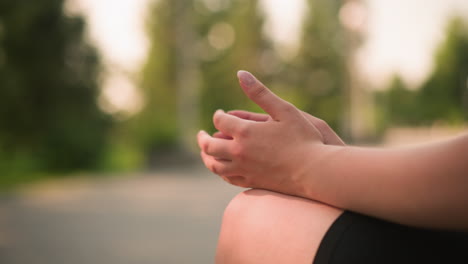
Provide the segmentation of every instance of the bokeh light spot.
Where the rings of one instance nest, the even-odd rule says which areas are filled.
[[[224,50],[230,47],[234,44],[235,40],[235,32],[233,28],[230,24],[224,23],[216,23],[210,30],[208,36],[208,41],[210,45],[214,48],[218,50]]]
[[[105,81],[103,90],[98,102],[100,108],[104,111],[114,115],[118,118],[125,118],[130,116],[140,111],[142,107],[143,102],[140,94],[133,83],[127,78],[121,75],[112,75]]]
[[[367,13],[365,8],[362,3],[355,1],[351,1],[344,4],[341,8],[339,12],[339,18],[342,25],[351,30],[359,32],[363,30],[363,27],[366,21]]]

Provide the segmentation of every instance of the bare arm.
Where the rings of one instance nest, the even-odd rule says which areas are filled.
[[[207,167],[228,182],[239,186],[265,189],[320,201],[338,207],[409,225],[440,228],[468,229],[468,135],[441,142],[400,149],[376,149],[341,146],[343,142],[320,120],[312,119],[289,103],[278,97],[247,72],[239,72],[240,83],[247,96],[267,112],[269,116],[239,112],[226,113],[218,110],[214,116],[214,125],[220,131],[211,136],[202,131],[198,135],[198,142],[200,146],[202,159]]]
[[[309,174],[303,176],[303,185],[308,187],[304,192],[304,196],[322,201],[340,207],[404,224],[419,226],[439,228],[468,229],[468,134],[448,140],[411,147],[395,149],[379,149],[348,147],[343,148],[331,147],[324,151],[328,157],[321,160],[319,164],[310,164]]]

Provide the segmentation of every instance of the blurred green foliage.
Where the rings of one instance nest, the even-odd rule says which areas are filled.
[[[391,80],[387,89],[383,91],[376,92],[374,96],[375,96],[377,112],[376,118],[377,122],[376,126],[378,129],[377,133],[380,134],[384,133],[386,128],[393,125],[407,126],[417,121],[418,118],[414,111],[417,107],[417,94],[415,90],[410,90],[404,81],[399,75],[395,75]]]
[[[236,73],[240,69],[248,69],[263,77],[263,72],[260,67],[260,56],[272,48],[262,31],[263,15],[259,10],[257,1],[238,0],[226,1],[203,1],[162,0],[153,2],[148,16],[147,31],[152,44],[146,63],[143,68],[140,87],[145,101],[144,109],[129,122],[143,152],[149,157],[181,148],[180,138],[184,136],[185,124],[195,121],[195,126],[213,132],[212,115],[216,109],[248,108],[252,109],[238,85]],[[192,139],[196,131],[187,135]]]
[[[427,123],[436,120],[444,120],[450,123],[460,123],[468,119],[468,26],[464,20],[460,17],[455,17],[449,23],[446,32],[446,37],[438,49],[435,55],[435,65],[434,70],[427,80],[420,89],[421,103],[421,107],[422,113],[420,118],[421,122]]]
[[[382,113],[380,121],[380,127],[397,126],[425,126],[430,125],[436,122],[454,125],[461,125],[468,120],[468,25],[462,18],[455,16],[449,22],[446,31],[446,36],[436,51],[433,71],[423,83],[415,89],[410,89],[399,76],[395,76],[386,91],[376,93],[376,97],[378,109]]]
[[[213,131],[212,114],[217,108],[262,111],[246,98],[237,84],[236,72],[241,69],[250,71],[282,97],[308,112],[325,120],[342,135],[346,135],[344,122],[349,118],[351,90],[351,59],[363,36],[344,27],[338,18],[345,1],[335,0],[308,0],[302,34],[297,55],[289,58],[280,57],[270,37],[264,34],[265,15],[257,0],[159,0],[151,2],[146,20],[146,31],[150,41],[149,54],[139,76],[138,86],[144,99],[143,109],[129,119],[115,124],[111,117],[101,112],[96,103],[99,91],[100,60],[97,51],[84,40],[85,21],[81,17],[64,15],[62,0],[26,1],[26,0],[0,2],[0,175],[0,184],[43,177],[44,173],[55,173],[98,168],[125,170],[145,165],[157,158],[175,153],[177,158],[194,141],[196,129]],[[399,76],[395,76],[384,91],[375,93],[377,125],[382,133],[388,126],[403,125],[428,125],[440,119],[452,124],[464,123],[468,117],[468,28],[461,18],[454,18],[447,28],[447,36],[436,52],[434,70],[421,86],[411,90]]]
[[[149,16],[147,32],[151,41],[150,53],[143,69],[141,87],[145,101],[145,106],[142,112],[133,118],[132,125],[143,150],[148,155],[157,152],[165,152],[180,145],[179,139],[184,136],[182,131],[189,115],[196,120],[196,127],[213,132],[212,115],[216,109],[236,109],[262,111],[247,99],[238,85],[236,72],[241,69],[251,71],[281,96],[305,110],[326,120],[335,128],[339,128],[343,113],[346,109],[344,90],[347,80],[346,57],[348,50],[345,46],[345,31],[337,18],[342,1],[324,1],[312,0],[307,2],[308,6],[303,34],[298,55],[288,61],[280,59],[269,37],[264,34],[264,15],[257,1],[237,0],[226,0],[212,1],[204,0],[182,1],[159,0],[153,3]],[[189,85],[193,93],[184,92],[180,86],[184,84]],[[182,102],[193,107],[184,108],[178,107]],[[187,71],[189,67],[196,68],[194,72]],[[184,55],[189,49],[191,56]],[[196,112],[195,116],[188,112]],[[188,135],[193,138],[194,133]]]
[[[348,47],[346,45],[346,34],[351,34],[343,28],[338,18],[343,1],[335,0],[326,1],[318,0],[307,0],[308,11],[305,15],[302,36],[299,53],[294,60],[289,70],[290,74],[295,77],[290,84],[295,89],[298,94],[297,98],[300,98],[297,103],[301,109],[327,121],[331,127],[338,131],[340,131],[344,111],[347,111],[347,105],[345,99],[345,91],[348,84],[347,75],[347,65]]]
[[[100,164],[102,155],[106,149],[106,139],[112,120],[100,111],[96,103],[98,92],[98,78],[100,67],[97,51],[84,40],[85,21],[80,17],[70,17],[63,14],[63,0],[54,0],[32,1],[20,1],[1,1],[0,8],[0,178],[13,174],[24,174],[38,171],[63,172],[72,170],[96,168]]]
[[[145,101],[145,105],[141,112],[130,121],[131,133],[134,137],[135,144],[137,144],[146,155],[157,149],[166,149],[176,144],[178,136],[177,129],[177,117],[176,62],[177,50],[175,47],[175,42],[177,33],[175,27],[178,17],[176,8],[174,4],[177,1],[155,1],[150,8],[151,12],[147,21],[147,34],[150,41],[151,45],[146,63],[143,68],[140,87]]]
[[[196,41],[201,44],[198,58],[200,65],[200,126],[207,131],[215,131],[212,122],[212,115],[218,109],[230,110],[235,109],[258,110],[243,93],[238,84],[237,71],[242,69],[251,71],[264,81],[266,72],[261,63],[262,57],[267,56],[272,49],[271,44],[263,32],[264,15],[259,9],[258,1],[240,0],[232,1],[226,1],[226,5],[220,9],[211,11],[203,5],[203,1],[199,1],[198,26],[197,31],[201,33]],[[230,42],[223,43],[223,39]]]

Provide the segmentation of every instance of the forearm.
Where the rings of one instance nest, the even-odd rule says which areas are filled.
[[[198,135],[198,142],[201,149],[201,155],[206,167],[232,184],[244,187],[261,188],[314,199],[339,207],[406,224],[433,227],[468,229],[468,213],[465,205],[468,204],[468,135],[444,142],[400,150],[382,150],[328,145],[343,143],[332,133],[327,133],[328,126],[314,118],[310,118],[291,104],[278,97],[248,72],[239,71],[238,75],[241,87],[247,96],[267,113],[268,117],[242,113],[230,114],[220,111],[216,111],[212,121],[219,132],[212,136],[202,131]]]
[[[320,164],[314,164],[310,174],[306,177],[304,186],[311,187],[305,189],[305,196],[325,202],[335,206],[405,224],[428,227],[445,228],[468,229],[468,134],[447,141],[423,145],[416,147],[401,149],[379,149],[348,147],[326,147],[324,157],[320,159]]]

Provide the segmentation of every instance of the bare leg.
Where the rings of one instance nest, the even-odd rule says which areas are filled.
[[[311,200],[290,196],[269,191],[253,189],[238,194],[230,203],[226,209],[224,214],[216,256],[216,263],[220,264],[239,263],[245,264],[250,263],[284,263],[311,264],[314,258],[321,241],[330,226],[342,212],[342,210]]]

